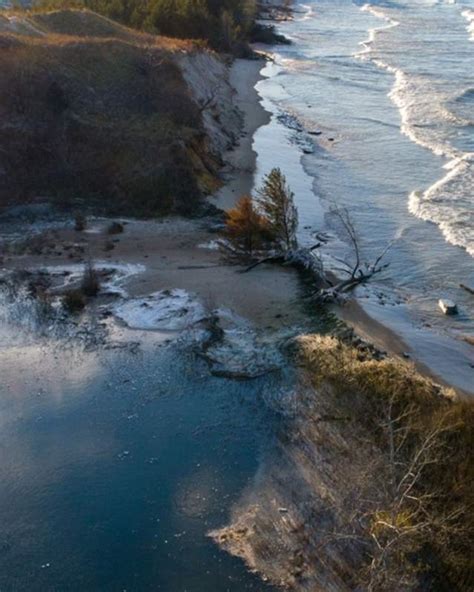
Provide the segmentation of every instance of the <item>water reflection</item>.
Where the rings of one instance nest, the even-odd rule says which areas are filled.
[[[182,344],[166,345],[150,338],[134,353],[123,347],[85,352],[83,345],[63,347],[61,341],[38,338],[30,343],[8,347],[3,339],[0,359],[0,590],[98,590],[233,591],[271,589],[245,570],[241,562],[222,553],[207,537],[207,531],[225,524],[231,506],[256,473],[260,453],[271,444],[274,418],[262,401],[266,391],[271,392],[282,379],[277,374],[241,382],[211,376],[205,363]]]

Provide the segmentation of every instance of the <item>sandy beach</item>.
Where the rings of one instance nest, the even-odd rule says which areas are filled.
[[[86,231],[78,232],[70,228],[59,228],[48,235],[55,247],[38,254],[4,258],[5,268],[37,269],[83,263],[89,258],[93,261],[105,261],[108,265],[139,264],[144,266],[144,271],[131,277],[126,286],[127,293],[132,297],[141,296],[161,290],[178,288],[191,292],[204,302],[207,309],[228,308],[261,328],[305,325],[307,320],[301,298],[301,288],[296,270],[270,265],[263,265],[249,273],[239,273],[240,267],[226,263],[215,243],[218,236],[212,227],[213,220],[172,217],[161,220],[122,220],[125,229],[122,234],[111,236],[106,232],[111,220],[90,218]],[[254,132],[268,121],[268,115],[259,102],[255,84],[260,78],[260,71],[264,66],[263,60],[236,60],[231,68],[230,79],[235,90],[234,103],[244,115],[244,125],[239,143],[225,155],[227,166],[224,173],[225,184],[215,197],[211,196],[209,200],[222,209],[230,208],[240,196],[252,190],[256,158],[252,145]],[[82,253],[70,259],[70,245],[79,245]]]
[[[258,93],[255,86],[261,78],[261,71],[265,65],[265,60],[243,60],[239,59],[234,62],[230,72],[230,82],[235,90],[235,102],[244,117],[244,123],[239,143],[223,156],[226,163],[225,177],[225,184],[210,201],[221,209],[226,210],[232,207],[240,196],[250,194],[253,189],[257,155],[253,148],[254,135],[257,130],[270,121],[270,114],[262,107]]]
[[[6,268],[38,269],[42,267],[84,262],[86,255],[96,261],[105,261],[109,264],[142,264],[145,271],[132,277],[127,285],[127,292],[134,297],[143,296],[161,290],[178,288],[191,292],[204,302],[208,309],[226,308],[247,319],[260,328],[308,327],[308,303],[302,298],[303,290],[297,272],[291,268],[272,265],[262,265],[249,273],[241,274],[239,268],[225,262],[215,243],[218,236],[208,221],[177,218],[168,219],[143,221],[130,219],[124,221],[125,232],[113,238],[113,250],[109,250],[111,238],[107,233],[108,219],[91,219],[86,232],[76,232],[70,229],[59,229],[54,232],[54,240],[59,247],[42,254],[5,258],[4,263]],[[231,208],[239,197],[253,190],[257,155],[253,148],[255,131],[269,122],[270,116],[260,103],[260,97],[255,87],[265,65],[264,60],[236,60],[230,69],[230,81],[234,89],[234,104],[243,114],[243,127],[238,144],[225,154],[224,184],[215,196],[209,197],[210,202],[224,210]],[[460,393],[471,393],[469,369],[453,376],[452,369],[440,367],[435,368],[393,330],[368,314],[356,300],[350,300],[346,305],[332,307],[332,312],[349,325],[362,337],[392,355],[410,359],[421,373],[428,375],[444,385],[454,385]],[[71,260],[68,252],[60,246],[79,244],[83,254]]]

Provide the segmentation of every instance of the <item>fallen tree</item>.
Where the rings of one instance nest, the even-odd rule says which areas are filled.
[[[301,247],[296,240],[296,229],[297,219],[293,202],[293,195],[280,171],[276,170],[271,173],[282,181],[274,192],[266,198],[265,209],[259,214],[259,201],[251,211],[253,215],[259,215],[260,224],[252,226],[254,234],[265,231],[266,235],[265,240],[253,240],[253,244],[259,242],[260,250],[246,249],[244,254],[240,245],[236,246],[236,233],[233,214],[235,210],[230,211],[227,223],[227,238],[220,241],[221,250],[230,258],[251,263],[239,272],[246,273],[265,263],[274,263],[294,267],[309,273],[313,278],[318,287],[311,296],[319,303],[338,302],[358,286],[369,281],[372,277],[381,273],[390,265],[383,260],[393,244],[388,244],[372,262],[365,261],[356,229],[347,208],[335,206],[331,211],[341,229],[343,236],[350,247],[351,251],[347,259],[335,258],[338,265],[333,271],[345,277],[333,282],[324,267],[320,251],[329,240],[324,233],[316,234],[317,242],[309,247]],[[275,241],[271,239],[271,228],[279,228]],[[282,208],[280,201],[285,202]]]
[[[318,290],[315,294],[316,299],[320,302],[330,302],[339,300],[344,295],[356,288],[359,285],[367,282],[375,275],[379,274],[389,266],[389,263],[383,263],[384,258],[392,246],[392,242],[388,244],[373,262],[369,262],[363,261],[363,256],[357,232],[347,208],[336,206],[331,210],[331,214],[336,217],[342,229],[344,237],[352,248],[352,254],[348,260],[339,258],[335,260],[341,265],[334,270],[348,276],[334,284]]]

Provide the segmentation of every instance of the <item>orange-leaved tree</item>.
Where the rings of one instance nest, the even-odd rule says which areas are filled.
[[[235,207],[227,212],[226,227],[226,237],[229,243],[229,252],[235,256],[245,259],[250,259],[254,256],[255,252],[262,248],[268,236],[268,224],[266,220],[257,210],[251,197],[246,194],[240,198]]]

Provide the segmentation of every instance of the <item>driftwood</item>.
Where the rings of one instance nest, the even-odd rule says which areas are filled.
[[[315,294],[317,301],[324,303],[339,300],[342,295],[346,294],[356,288],[357,286],[367,282],[376,274],[380,273],[387,268],[389,264],[385,264],[378,267],[371,267],[365,272],[359,269],[355,277],[351,277],[327,288],[321,289]]]
[[[348,209],[336,207],[332,210],[332,214],[339,220],[347,239],[352,248],[353,258],[352,263],[336,257],[336,261],[342,266],[334,270],[348,275],[348,278],[340,281],[336,284],[320,290],[314,294],[318,302],[324,303],[338,301],[346,294],[354,289],[359,285],[367,282],[374,276],[385,270],[389,266],[388,262],[384,264],[381,262],[393,244],[389,243],[373,263],[362,263],[362,257],[358,235],[349,214]]]
[[[319,260],[313,257],[311,253],[320,247],[322,243],[319,242],[309,248],[302,248],[286,251],[282,251],[261,259],[251,264],[251,265],[240,271],[240,273],[246,273],[252,270],[258,266],[265,263],[277,263],[286,265],[290,265],[308,270],[315,269],[316,262],[319,263]],[[318,266],[318,274],[321,273]]]
[[[474,295],[474,289],[466,285],[461,283],[460,286],[463,289],[472,295]]]
[[[264,263],[275,263],[293,267],[310,273],[317,284],[325,286],[315,291],[312,296],[317,302],[324,303],[337,302],[343,299],[347,294],[358,286],[369,281],[372,277],[381,273],[390,265],[382,262],[393,243],[388,244],[378,257],[371,263],[364,263],[360,247],[360,243],[354,226],[347,210],[343,208],[336,208],[331,212],[337,217],[341,224],[351,247],[352,255],[352,261],[336,258],[339,267],[333,269],[349,276],[333,284],[325,272],[323,263],[320,257],[313,253],[319,249],[328,242],[328,238],[323,232],[316,235],[318,242],[310,247],[301,247],[293,249],[267,252],[265,256],[253,262],[243,269],[239,270],[239,273],[247,273]],[[220,241],[220,247],[235,258],[239,258],[239,253],[224,241]]]

